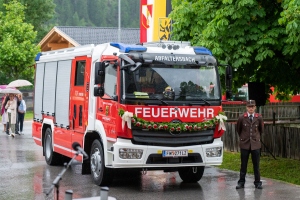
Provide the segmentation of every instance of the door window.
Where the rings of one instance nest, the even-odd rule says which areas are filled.
[[[109,66],[105,68],[105,82],[104,86],[105,90],[105,93],[110,96],[115,96],[116,94],[117,75],[116,69],[112,66],[114,65],[109,65]]]
[[[76,64],[76,73],[75,82],[75,86],[83,86],[84,84],[84,75],[86,62],[84,61],[77,61]]]

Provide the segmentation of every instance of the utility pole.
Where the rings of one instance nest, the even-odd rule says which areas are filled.
[[[118,42],[121,42],[121,0],[118,0]]]

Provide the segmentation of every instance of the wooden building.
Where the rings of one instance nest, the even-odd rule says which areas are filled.
[[[50,31],[39,43],[42,52],[77,46],[91,44],[99,44],[109,42],[118,42],[118,28],[91,27],[66,26],[54,26]],[[140,28],[122,28],[120,36],[120,42],[124,43],[133,44],[139,43],[140,39]]]

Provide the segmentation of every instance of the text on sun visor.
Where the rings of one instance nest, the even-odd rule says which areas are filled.
[[[184,56],[155,56],[154,60],[157,61],[168,61],[173,62],[171,61],[176,62],[195,62],[195,58],[194,57]]]

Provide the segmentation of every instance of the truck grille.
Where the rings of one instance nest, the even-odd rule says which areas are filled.
[[[208,144],[213,142],[213,137],[214,131],[213,129],[209,129],[201,131],[189,132],[182,132],[179,134],[172,134],[166,131],[155,131],[132,128],[132,133],[133,137],[132,142],[135,144],[145,145],[156,146],[166,146],[173,147],[184,146],[197,145],[204,144]]]
[[[194,163],[202,163],[203,161],[201,155],[198,153],[190,153],[189,152],[188,157],[185,157],[163,158],[161,154],[151,154],[148,158],[146,162],[146,164],[174,164]]]

